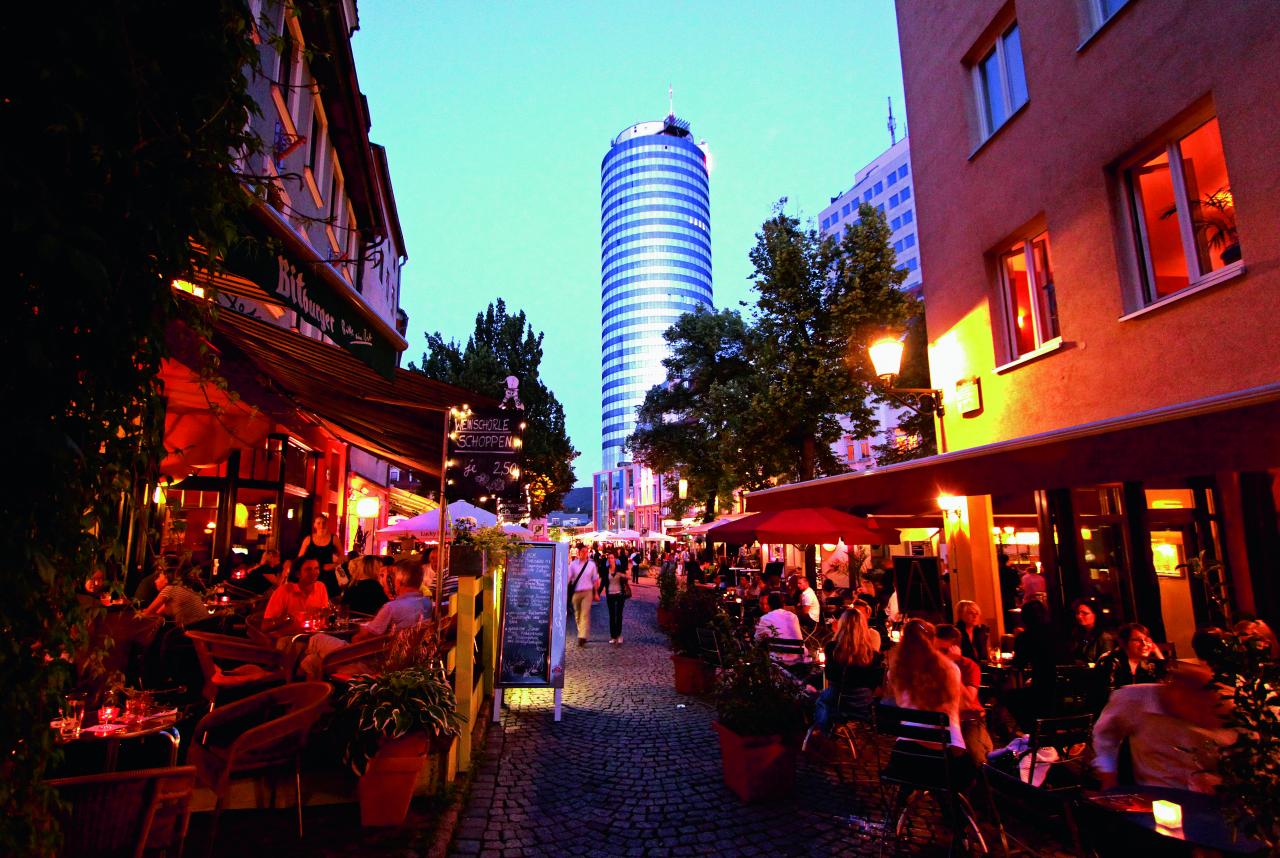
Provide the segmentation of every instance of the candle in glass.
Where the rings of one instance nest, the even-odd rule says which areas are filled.
[[[1172,829],[1182,828],[1182,807],[1176,803],[1163,800],[1156,800],[1152,802],[1153,815],[1157,825]]]

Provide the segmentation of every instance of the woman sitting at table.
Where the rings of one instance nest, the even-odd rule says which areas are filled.
[[[376,556],[360,556],[349,561],[348,566],[353,581],[343,595],[341,602],[355,613],[373,616],[389,599],[382,581],[383,566]]]
[[[961,600],[956,605],[957,621],[954,626],[961,634],[960,647],[962,655],[980,665],[987,664],[990,659],[990,633],[988,627],[982,623],[982,614],[980,606],[975,601]]]
[[[1108,693],[1124,686],[1159,682],[1167,672],[1163,655],[1153,642],[1146,627],[1137,623],[1123,625],[1118,631],[1119,643],[1115,649],[1100,658],[1096,668],[1102,684]]]
[[[209,620],[210,615],[202,597],[191,585],[189,578],[189,566],[174,570],[164,570],[157,574],[156,583],[159,593],[151,603],[142,613],[148,616],[163,616],[183,628],[191,627],[201,622]]]
[[[836,723],[838,701],[843,694],[845,711],[863,711],[869,719],[874,693],[884,680],[883,658],[879,650],[879,637],[868,627],[865,615],[860,610],[850,609],[841,616],[836,637],[825,646],[826,657],[825,672],[827,687],[818,697],[815,707],[815,722],[826,735],[831,735]]]
[[[977,772],[967,752],[962,733],[960,714],[965,692],[960,671],[956,664],[937,651],[934,644],[936,630],[932,623],[913,618],[905,624],[900,643],[888,654],[887,691],[898,707],[947,714],[950,735],[947,749],[951,756],[951,771],[957,781],[953,787],[964,788]],[[911,765],[910,760],[896,756],[890,760],[890,767]]]
[[[1072,613],[1074,624],[1071,631],[1068,657],[1075,663],[1093,665],[1116,647],[1116,636],[1101,626],[1095,604],[1089,599],[1077,599],[1072,605]]]

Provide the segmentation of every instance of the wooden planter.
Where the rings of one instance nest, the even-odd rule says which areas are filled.
[[[724,783],[744,802],[749,803],[763,800],[787,797],[793,793],[799,744],[796,737],[770,736],[742,736],[723,726],[717,721],[715,725],[720,742]]]
[[[701,695],[710,692],[714,686],[715,671],[697,658],[672,654],[671,658],[673,662],[674,674],[674,683],[677,693],[689,695]]]
[[[659,627],[665,631],[669,631],[673,630],[675,623],[675,611],[671,608],[665,608],[660,606],[656,609],[657,613],[657,623]]]
[[[431,741],[426,734],[419,733],[384,742],[368,764],[358,786],[362,826],[397,826],[404,823],[419,775],[423,768]]]
[[[483,553],[468,545],[450,546],[449,556],[450,570],[456,576],[480,576],[483,572]]]

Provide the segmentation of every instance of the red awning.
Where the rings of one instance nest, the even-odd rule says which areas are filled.
[[[896,530],[880,527],[865,518],[853,515],[828,507],[813,508],[796,508],[757,513],[714,526],[706,532],[707,540],[718,542],[744,542],[752,540],[772,544],[815,544],[834,543],[842,539],[847,545],[896,544],[901,540]]]
[[[261,445],[274,424],[264,413],[241,400],[229,396],[227,392],[176,360],[163,360],[161,378],[166,401],[164,439],[165,456],[159,467],[161,475],[173,481],[181,480],[200,469],[222,463],[233,448],[250,448]]]
[[[749,493],[745,502],[751,512],[815,506],[832,506],[865,514],[936,515],[939,494],[1005,496],[1045,489],[1080,487],[1112,482],[1175,479],[1235,471],[1262,470],[1280,466],[1280,383],[1192,402],[880,468],[870,472],[841,475]]]

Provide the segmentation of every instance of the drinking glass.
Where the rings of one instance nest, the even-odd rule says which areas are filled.
[[[63,716],[59,727],[61,736],[65,739],[73,739],[79,737],[85,712],[85,701],[83,697],[78,695],[68,695],[64,701],[62,709]]]
[[[338,623],[341,628],[346,628],[350,623],[350,609],[348,605],[344,604],[340,604],[338,608]]]

